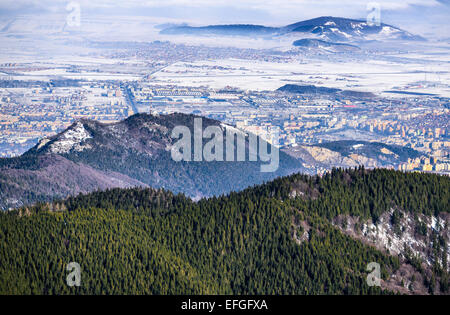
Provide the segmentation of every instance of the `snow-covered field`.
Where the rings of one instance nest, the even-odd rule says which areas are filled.
[[[366,49],[380,49],[380,53],[334,54],[323,53],[319,55],[299,53],[296,61],[282,63],[254,60],[227,59],[223,60],[207,60],[188,63],[181,61],[171,65],[152,75],[152,80],[156,83],[190,86],[209,86],[215,88],[233,86],[251,90],[274,90],[286,84],[310,84],[352,90],[379,93],[389,90],[400,90],[419,93],[431,93],[450,98],[450,43],[442,42],[395,42],[385,45],[377,42],[365,45]],[[140,80],[146,72],[115,72],[112,68],[116,63],[129,64],[142,64],[144,69],[146,60],[133,58],[114,59],[103,56],[114,51],[123,50],[123,46],[119,45],[117,49],[97,49],[89,43],[119,43],[151,42],[157,40],[169,40],[174,43],[181,43],[189,45],[203,45],[211,47],[234,47],[285,51],[293,48],[292,43],[300,35],[292,35],[267,39],[258,38],[252,39],[240,37],[224,38],[217,37],[169,36],[159,34],[158,24],[177,21],[165,21],[152,18],[100,17],[83,16],[80,28],[72,29],[65,26],[66,13],[61,12],[52,16],[21,16],[14,19],[0,19],[0,64],[15,63],[44,64],[43,69],[26,69],[15,74],[4,73],[0,74],[0,79],[41,80],[56,78],[95,80]],[[68,71],[69,65],[101,68],[101,72],[85,71],[78,73]],[[402,97],[402,94],[388,94],[393,97]],[[208,66],[200,69],[190,66]],[[220,70],[217,66],[226,68]]]
[[[308,84],[360,91],[366,91],[378,93],[388,90],[396,90],[411,85],[407,91],[414,92],[438,94],[442,96],[450,97],[450,63],[445,61],[436,61],[429,65],[419,62],[403,63],[385,60],[366,60],[362,64],[360,60],[336,62],[332,60],[313,58],[305,58],[300,61],[289,63],[280,63],[233,59],[200,61],[191,63],[181,62],[176,63],[153,75],[154,79],[161,83],[177,84],[187,86],[199,86],[206,85],[216,88],[222,88],[229,85],[251,90],[274,90],[286,84]],[[209,69],[213,66],[223,67],[227,70]],[[189,66],[207,66],[203,68],[193,68]],[[428,83],[419,83],[424,81]]]
[[[411,57],[411,61],[407,63],[385,60],[374,60],[366,59],[363,64],[360,60],[343,60],[338,62],[324,58],[305,57],[291,63],[282,63],[236,59],[210,60],[191,62],[177,62],[152,75],[152,82],[164,84],[173,84],[183,86],[209,86],[213,88],[222,88],[226,86],[233,86],[248,90],[274,90],[286,84],[308,84],[352,90],[379,93],[389,90],[401,90],[410,92],[431,93],[450,98],[450,61],[446,61],[439,55],[431,62],[418,62],[418,56]],[[7,75],[10,79],[31,80],[45,80],[55,77],[71,79],[94,80],[121,80],[128,81],[141,79],[141,76],[134,73],[88,72],[75,73],[68,71],[67,65],[113,65],[117,60],[102,58],[79,58],[71,61],[58,58],[52,68],[38,70],[24,70],[14,75],[0,74],[0,78]],[[389,94],[394,97],[402,94]],[[434,56],[427,56],[428,60]]]

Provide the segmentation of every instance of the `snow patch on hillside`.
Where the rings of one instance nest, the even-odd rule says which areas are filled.
[[[399,32],[398,30],[388,26],[383,26],[381,32],[380,30],[379,34],[382,35],[388,36],[398,34]]]
[[[57,140],[50,145],[50,153],[60,154],[67,153],[73,150],[78,151],[83,151],[91,146],[82,143],[86,140],[92,138],[89,132],[85,129],[83,124],[81,122],[77,122],[72,128],[67,129],[64,133],[59,136]]]
[[[421,260],[429,266],[432,266],[434,262],[433,251],[433,243],[431,239],[431,232],[441,234],[448,242],[449,232],[447,227],[448,219],[435,216],[426,216],[421,214],[415,219],[412,213],[401,211],[402,217],[397,225],[392,224],[392,219],[394,212],[394,208],[380,216],[375,224],[371,219],[361,225],[358,218],[347,216],[339,216],[333,220],[333,224],[341,229],[345,233],[372,245],[379,249],[394,255],[404,256],[406,248],[411,250],[412,254],[421,258]],[[427,235],[422,236],[418,234],[416,228],[417,222],[424,223],[427,229]],[[447,241],[447,262],[450,262],[450,245]],[[360,225],[361,229],[355,227]]]
[[[364,236],[371,240],[378,245],[386,249],[391,253],[398,255],[402,253],[406,246],[413,249],[418,253],[425,251],[426,247],[425,241],[417,240],[414,236],[415,232],[413,229],[414,226],[413,219],[410,215],[406,215],[402,225],[405,230],[399,235],[395,232],[390,220],[394,210],[392,210],[386,215],[382,215],[379,221],[376,225],[372,223],[366,224],[368,223],[363,224],[362,232]],[[426,257],[421,257],[425,260],[426,260]]]

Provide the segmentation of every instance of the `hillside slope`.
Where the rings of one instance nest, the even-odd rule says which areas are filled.
[[[283,148],[284,152],[300,160],[305,164],[313,168],[320,169],[347,168],[362,166],[369,168],[381,167],[386,168],[397,168],[400,164],[405,163],[410,159],[421,157],[421,153],[413,149],[396,145],[388,145],[383,143],[349,140],[344,140],[340,141],[328,142],[314,145],[299,145],[292,147]]]
[[[0,293],[39,294],[374,294],[398,292],[409,294],[448,294],[449,195],[450,178],[435,175],[409,174],[384,170],[367,171],[362,168],[348,171],[336,170],[322,178],[294,175],[225,196],[194,202],[186,197],[161,190],[145,189],[116,189],[70,198],[64,201],[44,204],[0,214]],[[82,269],[81,287],[66,286],[66,265],[70,262],[78,262]],[[381,268],[381,288],[367,285],[367,264],[377,262]],[[373,242],[377,234],[364,232],[366,219],[385,237],[387,243]],[[422,236],[416,238],[426,249],[421,249],[408,240],[412,232]],[[404,239],[405,248],[397,252],[397,234]],[[412,218],[407,227],[402,222],[406,217]]]
[[[112,187],[148,186],[168,189],[177,193],[181,192],[193,198],[222,194],[242,189],[281,176],[304,170],[301,162],[280,151],[278,170],[266,173],[261,172],[261,165],[268,165],[261,158],[260,153],[256,162],[249,161],[248,155],[249,137],[245,135],[245,145],[247,153],[245,161],[218,161],[183,161],[177,162],[172,159],[171,149],[178,139],[171,138],[175,126],[186,126],[191,132],[191,138],[194,139],[194,119],[199,117],[181,114],[154,116],[146,114],[137,114],[117,123],[105,124],[89,120],[80,120],[62,132],[50,138],[43,139],[34,147],[20,157],[11,159],[0,159],[0,184],[3,188],[0,194],[0,210],[44,200]],[[210,126],[219,127],[225,140],[227,129],[234,130],[233,127],[222,124],[218,121],[202,118],[203,130]],[[232,145],[236,155],[237,139]],[[204,138],[203,146],[210,140]],[[14,189],[20,186],[19,190]]]

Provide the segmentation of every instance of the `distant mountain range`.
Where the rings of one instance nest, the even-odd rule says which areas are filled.
[[[52,137],[43,139],[34,147],[19,157],[0,160],[0,210],[20,206],[38,201],[44,201],[90,191],[115,187],[133,187],[137,186],[169,189],[176,193],[183,193],[194,198],[217,195],[239,190],[281,176],[305,170],[299,161],[280,151],[278,170],[272,173],[262,173],[260,167],[264,162],[251,162],[247,159],[242,162],[176,162],[171,157],[171,148],[176,140],[170,137],[174,126],[186,126],[193,130],[194,115],[177,114],[156,116],[145,114],[138,114],[118,123],[104,124],[90,120],[79,120],[62,132]],[[214,120],[202,118],[203,128],[210,126],[219,126],[225,132],[227,128],[234,128]],[[248,148],[248,136],[245,144]]]
[[[363,20],[359,20],[328,16],[307,20],[281,27],[271,27],[260,25],[243,24],[225,25],[213,25],[196,27],[187,25],[175,26],[170,26],[162,30],[160,34],[179,35],[225,36],[234,36],[271,37],[291,35],[307,38],[319,39],[323,41],[340,42],[360,42],[372,40],[424,40],[424,38],[410,33],[394,26],[382,23],[378,26],[374,24],[370,24]],[[313,44],[317,44],[320,42],[310,42],[309,45]],[[296,42],[298,45],[304,43]]]

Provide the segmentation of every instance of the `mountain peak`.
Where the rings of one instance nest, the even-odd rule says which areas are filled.
[[[225,158],[209,161],[202,157],[200,161],[189,160],[178,161],[173,158],[171,149],[180,139],[172,137],[172,132],[177,125],[189,128],[190,135],[182,135],[195,140],[195,119],[201,119],[202,133],[208,126],[217,126],[223,131],[222,139],[226,139],[228,129],[237,133],[240,131],[218,121],[193,115],[177,113],[168,115],[135,114],[122,121],[106,124],[90,120],[80,120],[75,122],[65,130],[52,137],[41,140],[37,145],[21,156],[14,159],[6,159],[0,167],[0,176],[7,176],[11,181],[11,196],[16,197],[13,186],[25,183],[29,193],[19,201],[23,204],[37,200],[48,200],[55,196],[64,196],[68,192],[76,194],[81,191],[85,192],[106,187],[148,186],[169,189],[176,193],[182,192],[193,198],[216,195],[238,190],[282,176],[305,170],[301,162],[281,151],[276,159],[278,168],[272,172],[261,172],[262,166],[270,164],[259,154],[256,161],[246,157],[243,161],[236,158]],[[250,142],[249,135],[243,132],[245,151],[249,154]],[[89,187],[81,187],[75,184],[76,179],[80,182],[89,182]],[[62,189],[45,187],[50,180]],[[233,140],[233,151],[237,154],[239,142]],[[8,202],[0,203],[0,208],[7,208],[11,206]],[[210,139],[203,138],[201,151]],[[88,181],[83,181],[87,173],[90,177]],[[265,140],[259,138],[260,144],[264,142],[269,146]],[[223,147],[229,143],[222,141]],[[195,152],[191,152],[192,158]],[[244,175],[242,169],[246,170]]]
[[[85,144],[85,140],[93,138],[91,134],[86,128],[83,120],[79,120],[74,123],[62,132],[51,138],[45,138],[40,140],[36,147],[35,147],[37,151],[46,151],[47,153],[62,154],[68,153],[73,150],[76,151],[82,151],[90,146]]]
[[[196,27],[184,25],[166,28],[161,31],[162,34],[173,35],[189,35],[212,36],[260,36],[269,38],[273,36],[283,36],[295,34],[300,34],[308,38],[313,38],[334,41],[353,42],[376,40],[424,40],[422,37],[414,35],[397,27],[382,23],[378,25],[371,24],[364,20],[353,19],[340,17],[326,16],[323,16],[312,19],[302,21],[282,27],[273,27],[269,26],[240,24],[228,25],[213,25]]]
[[[326,16],[320,17],[295,23],[287,26],[283,28],[285,32],[294,33],[308,33],[316,35],[318,38],[339,41],[354,41],[377,40],[424,40],[419,36],[414,35],[397,27],[383,23],[377,25],[369,23],[365,20],[353,19],[340,17]]]

